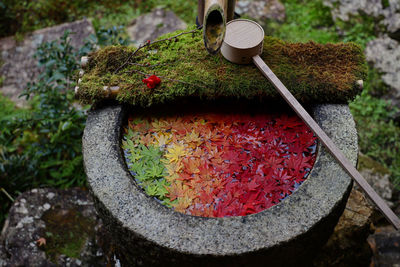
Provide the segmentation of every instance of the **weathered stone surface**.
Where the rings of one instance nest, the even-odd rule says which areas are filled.
[[[186,29],[187,25],[180,19],[171,11],[165,10],[161,8],[156,8],[150,13],[140,16],[132,21],[126,30],[132,41],[138,44],[142,44],[148,40],[153,40],[162,35],[173,31]]]
[[[122,125],[127,109],[120,106],[108,106],[92,111],[89,115],[83,139],[83,148],[84,162],[89,186],[96,203],[96,207],[106,226],[118,243],[123,245],[118,248],[119,253],[124,256],[129,265],[141,264],[151,266],[167,265],[198,266],[263,266],[300,266],[309,261],[328,239],[342,212],[351,189],[352,181],[323,147],[319,147],[318,157],[310,176],[298,190],[279,204],[259,213],[243,217],[209,218],[190,216],[175,212],[149,197],[137,187],[128,170],[119,145]],[[316,120],[350,160],[355,165],[358,147],[354,122],[347,105],[320,105],[313,109]]]
[[[26,35],[23,41],[18,42],[12,37],[8,37],[0,39],[1,62],[0,67],[0,74],[4,79],[3,83],[0,90],[3,94],[9,97],[20,106],[24,105],[25,101],[24,99],[18,97],[22,92],[28,82],[33,82],[40,72],[40,68],[37,65],[37,60],[32,57],[41,43],[57,40],[61,37],[66,30],[70,30],[73,34],[70,35],[72,47],[79,48],[85,43],[85,38],[94,33],[94,29],[90,21],[86,20],[76,21],[77,22],[67,23],[35,31]]]
[[[283,4],[278,0],[239,0],[236,4],[236,12],[240,14],[244,14],[258,21],[259,23],[264,25],[268,20],[272,20],[282,22],[284,21],[286,17],[285,8]]]
[[[354,16],[366,15],[374,17],[386,30],[389,33],[393,33],[400,29],[400,2],[397,0],[390,0],[386,1],[376,0],[324,0],[324,5],[331,7],[331,13],[334,20],[339,19],[343,21],[348,21]]]
[[[324,0],[324,4],[331,7],[331,13],[334,20],[340,20],[345,21],[351,24],[354,21],[360,21],[359,18],[367,16],[375,21],[375,30],[378,37],[368,43],[365,52],[367,60],[382,74],[382,79],[391,89],[389,93],[383,97],[391,100],[395,106],[400,107],[400,42],[397,40],[400,40],[400,1],[396,0],[380,1],[382,0]]]
[[[383,36],[369,42],[368,43],[365,51],[367,60],[373,64],[375,68],[382,72],[382,77],[383,81],[393,89],[392,93],[392,97],[399,105],[400,108],[400,56],[400,43],[386,36]]]
[[[390,175],[390,171],[388,170],[378,162],[367,156],[360,153],[358,165],[358,169],[362,175],[378,194],[380,196],[385,200],[389,206],[393,207],[393,192],[394,188],[393,184],[389,181]]]
[[[381,0],[323,0],[324,4],[332,9],[331,10],[332,16],[334,20],[340,19],[344,21],[350,20],[351,16],[358,15],[360,11],[364,12],[367,15],[377,17],[380,15],[383,9]]]
[[[67,190],[45,189],[34,189],[20,195],[11,208],[0,237],[0,266],[105,266],[107,262],[103,251],[99,246],[102,225],[96,214],[93,204],[88,192],[77,188]],[[36,241],[43,237],[47,244],[40,246]]]
[[[376,228],[376,232],[368,238],[368,242],[371,247],[373,254],[372,261],[370,266],[385,267],[396,267],[400,266],[400,232],[394,230],[391,226]]]
[[[371,222],[374,210],[367,201],[363,193],[353,188],[348,200],[346,207],[335,228],[334,232],[314,262],[314,265],[319,267],[326,266],[369,266],[371,255],[371,251],[368,244],[367,239],[371,231]]]
[[[390,175],[388,174],[380,175],[382,174],[377,173],[372,170],[368,169],[365,169],[360,171],[360,173],[373,188],[378,194],[378,195],[382,197],[390,207],[393,207],[392,196],[393,190],[393,186],[389,179]]]

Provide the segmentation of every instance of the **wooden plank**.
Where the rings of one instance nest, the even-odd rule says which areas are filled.
[[[400,229],[400,220],[394,212],[390,209],[386,203],[374,190],[356,169],[347,159],[344,155],[336,146],[333,142],[314,120],[294,97],[290,92],[271,70],[260,57],[259,55],[253,56],[253,61],[266,78],[271,82],[281,95],[297,114],[310,128],[329,151],[346,171],[357,183],[374,203],[392,225],[398,230]]]

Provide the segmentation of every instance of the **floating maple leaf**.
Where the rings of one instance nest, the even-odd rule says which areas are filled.
[[[277,116],[267,115],[248,116],[244,115],[202,114],[196,115],[191,114],[180,117],[170,117],[142,119],[129,119],[130,131],[126,131],[127,141],[123,142],[124,148],[129,147],[131,151],[131,165],[137,172],[137,177],[151,194],[167,197],[164,201],[167,205],[174,206],[177,211],[199,216],[234,216],[251,214],[272,206],[291,193],[306,178],[315,160],[315,138],[310,130],[296,117],[284,115]],[[151,180],[159,178],[161,170],[156,164],[165,165],[165,180]],[[141,153],[136,156],[135,151],[139,149]],[[158,150],[153,150],[151,146],[157,146]],[[161,187],[158,181],[164,181]],[[149,159],[153,162],[154,166],[149,163]]]
[[[184,145],[176,144],[175,145],[169,148],[168,149],[166,154],[165,155],[169,163],[177,162],[186,154]]]

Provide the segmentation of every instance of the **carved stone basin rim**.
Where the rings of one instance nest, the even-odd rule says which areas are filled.
[[[137,187],[128,170],[120,147],[122,127],[128,108],[120,105],[108,106],[93,110],[89,114],[83,138],[83,156],[89,187],[99,213],[108,229],[119,243],[130,247],[129,253],[142,262],[151,263],[166,258],[179,259],[183,262],[189,262],[194,259],[199,263],[203,259],[209,262],[214,260],[224,263],[240,264],[231,260],[239,258],[242,263],[250,262],[254,259],[268,259],[272,266],[280,256],[282,261],[295,264],[300,258],[312,255],[314,250],[326,242],[343,210],[353,183],[350,178],[321,145],[315,164],[308,178],[295,192],[280,203],[262,212],[242,217],[210,218],[191,216],[176,212],[154,200]],[[358,149],[355,125],[347,105],[326,104],[313,106],[312,112],[315,119],[352,163],[356,163]],[[297,255],[290,260],[291,255]]]

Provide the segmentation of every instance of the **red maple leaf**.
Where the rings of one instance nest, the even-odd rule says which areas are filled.
[[[276,125],[283,128],[284,129],[290,128],[294,128],[300,126],[304,125],[303,124],[299,117],[295,116],[289,116],[285,114],[283,114],[283,115],[277,118],[276,119]]]
[[[283,164],[283,159],[277,156],[272,156],[266,159],[265,160],[265,166],[271,168],[273,170],[278,169],[283,167],[282,162]]]
[[[249,192],[250,191],[259,191],[257,190],[260,186],[261,185],[257,183],[255,179],[254,179],[249,183],[247,184]]]
[[[199,198],[202,203],[211,203],[214,199],[212,192],[211,194],[203,190],[203,191],[200,192],[199,197]]]

